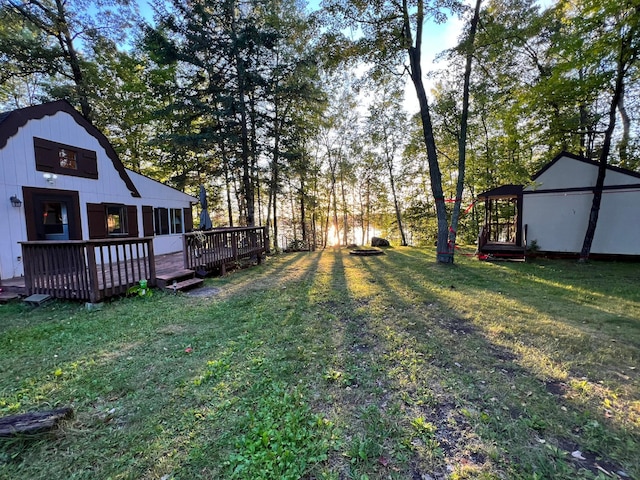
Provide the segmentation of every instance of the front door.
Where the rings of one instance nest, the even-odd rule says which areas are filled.
[[[41,223],[41,225],[37,225],[36,229],[41,229],[44,233],[45,240],[69,240],[68,207],[66,201],[43,201],[39,206],[38,213],[42,213],[35,219]]]
[[[49,189],[40,189],[24,187],[23,192],[25,200],[25,210],[28,240],[81,240],[80,215],[78,192]]]

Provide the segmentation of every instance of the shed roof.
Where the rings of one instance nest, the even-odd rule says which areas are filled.
[[[532,176],[532,180],[534,181],[546,171],[558,162],[561,158],[565,157],[582,162],[583,163],[594,166],[599,166],[599,162],[589,159],[585,157],[570,153],[566,151],[562,151],[549,162],[540,169],[537,173]],[[605,166],[609,171],[613,171],[634,177],[640,178],[640,173],[620,167],[610,165]]]

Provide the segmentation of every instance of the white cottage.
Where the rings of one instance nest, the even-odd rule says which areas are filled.
[[[193,229],[192,204],[198,202],[196,198],[126,169],[105,136],[91,124],[66,101],[57,101],[0,114],[0,199],[0,217],[5,225],[4,233],[0,238],[0,279],[24,275],[20,242],[43,240],[78,240],[154,236],[153,247],[156,255],[180,251],[182,247],[182,234]]]
[[[598,163],[563,151],[532,177],[532,183],[526,187],[516,186],[505,186],[483,193],[479,197],[485,201],[487,214],[484,228],[479,241],[479,253],[511,256],[524,253],[524,248],[529,247],[534,243],[540,252],[572,256],[576,256],[581,250],[589,218],[598,171]],[[608,165],[606,174],[598,222],[590,254],[597,256],[640,256],[640,173]],[[500,232],[505,231],[505,225],[515,229],[515,234],[504,238],[500,238]]]

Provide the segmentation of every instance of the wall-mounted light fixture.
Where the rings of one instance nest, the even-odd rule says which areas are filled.
[[[56,178],[57,180],[57,176],[56,174],[48,173],[44,173],[43,176],[44,179],[51,185],[55,184]]]
[[[14,195],[10,197],[10,199],[11,205],[14,207],[21,207],[22,203],[22,201],[16,196],[18,195]]]

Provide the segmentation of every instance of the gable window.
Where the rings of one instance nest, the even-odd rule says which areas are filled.
[[[107,232],[108,235],[124,235],[128,233],[127,229],[126,210],[125,206],[106,206],[106,210]]]
[[[36,168],[38,171],[71,176],[93,179],[98,179],[97,152],[36,137],[33,137]]]
[[[60,148],[58,152],[59,162],[60,167],[73,170],[77,170],[77,159],[76,152],[72,150],[64,148]]]

